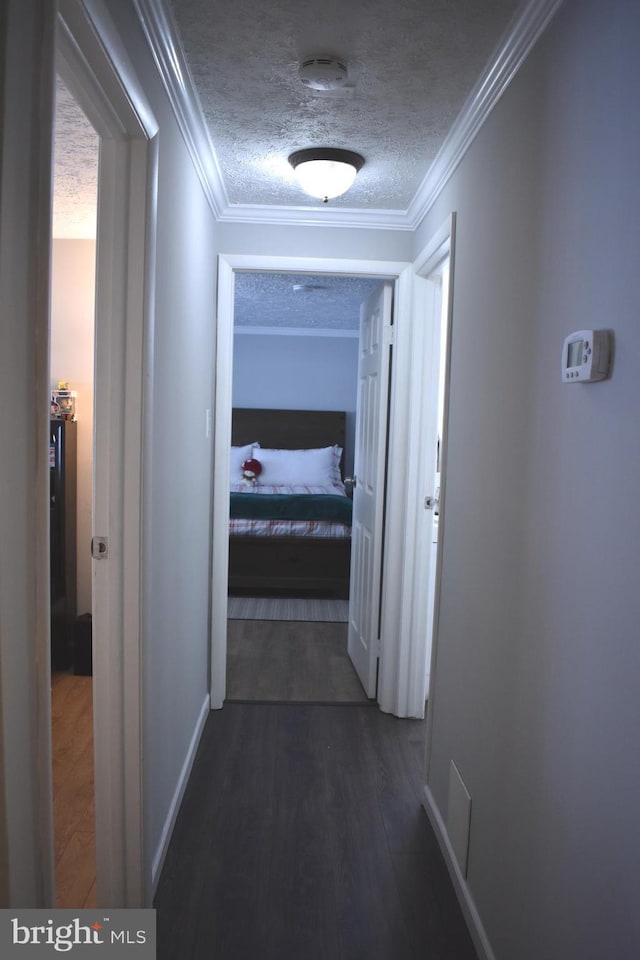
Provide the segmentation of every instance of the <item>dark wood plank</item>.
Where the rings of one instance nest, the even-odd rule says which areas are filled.
[[[227,643],[227,699],[242,700],[304,702],[367,702],[367,698],[347,653],[347,623],[282,621],[230,620],[228,624]]]
[[[156,894],[160,958],[234,960],[257,957],[263,960],[425,960],[474,960],[475,954],[435,838],[421,805],[420,772],[415,742],[424,735],[419,722],[398,720],[368,706],[342,706],[229,704],[209,717]]]
[[[335,883],[335,865],[331,857],[327,855],[328,841],[333,825],[332,811],[324,803],[325,764],[323,752],[314,748],[315,714],[304,708],[294,708],[290,713],[285,710],[279,715],[273,802],[274,816],[270,844],[269,871],[269,912],[282,920],[271,924],[266,946],[268,956],[310,957],[314,960],[340,956],[339,936],[336,922]]]
[[[330,841],[331,856],[336,865],[336,883],[337,923],[343,960],[401,958],[410,957],[410,939],[404,923],[398,892],[390,862],[384,819],[379,805],[377,783],[379,768],[376,729],[377,711],[355,710],[353,718],[334,715],[317,718],[323,722],[318,732],[318,747],[326,743],[327,785],[334,826]]]
[[[261,956],[259,946],[264,934],[263,910],[260,906],[264,882],[254,889],[247,877],[261,876],[260,857],[268,847],[275,772],[276,716],[267,711],[260,719],[251,712],[232,712],[231,707],[211,715],[205,728],[165,862],[156,897],[159,956],[190,958]]]

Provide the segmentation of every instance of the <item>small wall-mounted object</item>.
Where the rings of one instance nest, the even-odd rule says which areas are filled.
[[[581,330],[573,333],[565,338],[562,353],[562,379],[564,383],[591,382],[606,379],[610,371],[612,343],[612,334],[606,330]]]

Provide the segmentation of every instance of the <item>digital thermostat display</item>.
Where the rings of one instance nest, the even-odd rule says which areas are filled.
[[[562,357],[562,378],[565,383],[590,382],[604,379],[609,375],[611,348],[611,336],[608,330],[582,330],[570,334],[564,341]]]

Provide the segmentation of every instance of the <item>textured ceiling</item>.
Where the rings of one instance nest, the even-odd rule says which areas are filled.
[[[282,0],[261,4],[248,0],[156,0],[172,7],[230,203],[317,209],[318,202],[302,193],[286,160],[291,151],[311,146],[338,146],[356,150],[365,157],[365,165],[350,192],[330,202],[333,208],[406,211],[477,79],[490,61],[521,0],[326,0],[322,5],[305,0]],[[59,82],[56,115],[56,178],[54,233],[55,237],[95,237],[97,136],[63,85]],[[349,91],[336,96],[314,93],[298,80],[298,61],[316,53],[342,56],[349,68]]]
[[[56,88],[54,170],[53,238],[78,239],[96,238],[97,199],[97,181],[99,138],[84,114],[62,81],[58,78]]]
[[[478,77],[489,60],[519,4],[516,0],[353,0],[280,0],[261,4],[251,0],[172,0],[173,10],[231,203],[315,206],[317,202],[300,191],[286,159],[292,151],[311,146],[339,146],[361,152],[366,162],[350,192],[330,205],[354,208],[406,209],[412,199]],[[335,54],[347,61],[351,96],[316,95],[301,84],[297,76],[299,60],[318,54]]]
[[[235,281],[235,308],[234,319],[236,327],[287,328],[300,327],[336,331],[359,330],[360,304],[378,287],[381,281],[371,279],[322,275],[237,273]]]
[[[243,0],[157,0],[172,7],[230,203],[314,208],[318,203],[301,192],[286,159],[292,151],[311,146],[338,146],[362,152],[366,163],[350,191],[330,206],[364,210],[404,210],[409,206],[447,134],[521,3],[515,0],[326,0],[322,5],[305,0],[279,0],[264,4]],[[360,305],[377,281],[339,277],[305,277],[277,274],[238,274],[236,278],[236,323],[242,327],[307,327],[340,331],[357,329]],[[58,82],[56,113],[54,237],[95,237],[98,138],[64,85]],[[348,92],[337,95],[318,94],[304,87],[297,76],[300,59],[325,53],[343,58],[348,66]],[[294,292],[294,283],[316,288]]]

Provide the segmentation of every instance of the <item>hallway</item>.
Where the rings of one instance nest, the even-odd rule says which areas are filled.
[[[209,716],[164,866],[156,897],[159,960],[180,956],[186,960],[277,960],[474,960],[475,954],[433,832],[420,803],[420,773],[424,740],[424,723],[384,715],[373,706],[229,704]]]

